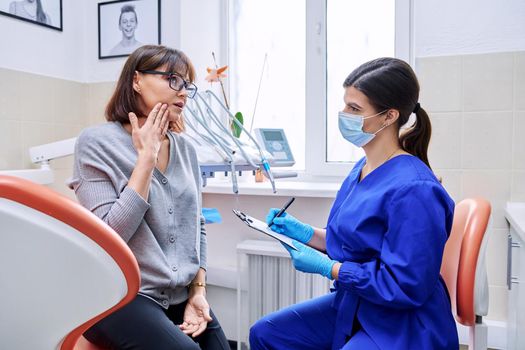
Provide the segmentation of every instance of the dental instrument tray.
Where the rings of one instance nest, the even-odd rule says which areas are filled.
[[[298,249],[292,244],[292,239],[282,234],[280,234],[271,230],[266,223],[250,216],[238,210],[232,209],[233,212],[237,217],[251,228],[258,231],[263,233],[277,240],[295,250]]]

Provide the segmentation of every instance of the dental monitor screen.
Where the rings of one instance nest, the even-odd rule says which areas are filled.
[[[285,134],[283,129],[263,128],[258,128],[254,130],[258,141],[262,147],[272,154],[273,158],[272,165],[277,166],[291,166],[295,164],[295,161],[293,156]]]

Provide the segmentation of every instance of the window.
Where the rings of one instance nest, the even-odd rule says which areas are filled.
[[[410,0],[368,0],[229,0],[229,34],[230,93],[233,109],[242,111],[245,117],[245,126],[250,127],[258,89],[261,83],[253,127],[275,127],[284,129],[296,160],[295,168],[313,175],[346,175],[352,164],[363,155],[362,150],[353,147],[340,136],[337,124],[337,112],[343,108],[343,81],[352,70],[365,61],[382,56],[395,56],[409,61],[410,37]],[[264,72],[261,79],[262,63],[265,62]]]
[[[358,1],[337,0],[330,0],[327,4],[326,28],[327,80],[327,139],[326,162],[354,162],[360,159],[364,154],[361,148],[355,147],[341,137],[338,128],[337,114],[343,107],[343,91],[342,84],[349,73],[363,63],[375,58],[385,56],[394,56],[395,23],[394,2],[390,0]]]
[[[232,110],[242,112],[245,120],[244,124],[247,129],[260,127],[284,129],[296,162],[294,169],[305,169],[305,48],[306,6],[304,0],[231,0],[230,5],[229,56],[230,70],[230,94]],[[257,94],[259,95],[254,118],[254,112]]]

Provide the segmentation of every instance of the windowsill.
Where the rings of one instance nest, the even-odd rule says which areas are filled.
[[[292,196],[303,197],[326,198],[335,198],[336,194],[340,187],[342,181],[300,181],[297,179],[280,179],[275,182],[277,191],[274,195],[271,184],[266,178],[264,182],[256,183],[252,176],[245,181],[238,183],[239,195],[274,196]],[[235,195],[232,191],[232,184],[230,178],[225,178],[221,179],[208,179],[207,186],[202,189],[203,194],[220,194]]]

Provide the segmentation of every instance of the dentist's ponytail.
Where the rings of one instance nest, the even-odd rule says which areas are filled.
[[[430,119],[428,115],[424,109],[420,107],[419,103],[417,103],[414,112],[416,116],[416,120],[413,126],[404,131],[401,132],[400,139],[400,144],[405,151],[419,158],[430,167],[428,159],[427,153],[432,131]]]

